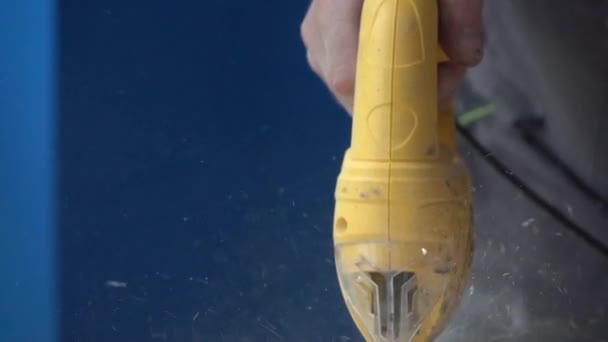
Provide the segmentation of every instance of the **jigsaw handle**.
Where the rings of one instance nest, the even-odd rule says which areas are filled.
[[[438,154],[437,76],[437,63],[444,58],[438,44],[438,10],[436,1],[422,0],[365,0],[363,7],[360,31],[354,107],[352,141],[352,158],[360,160],[375,160],[379,161],[400,160],[435,160]]]

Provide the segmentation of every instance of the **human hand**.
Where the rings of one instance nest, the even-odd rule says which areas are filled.
[[[357,51],[359,28],[363,0],[313,0],[301,25],[301,35],[307,50],[307,57],[310,67],[323,81],[340,104],[352,116]],[[476,66],[482,60],[482,0],[439,0],[440,43],[451,61],[439,64],[438,77],[438,94],[439,106],[448,103],[453,96],[468,67]]]

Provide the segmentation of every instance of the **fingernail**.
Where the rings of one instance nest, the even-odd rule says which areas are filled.
[[[459,55],[463,63],[469,66],[472,66],[477,64],[481,61],[483,53],[482,50],[482,36],[481,31],[477,29],[468,28],[463,30],[460,36],[458,49]]]

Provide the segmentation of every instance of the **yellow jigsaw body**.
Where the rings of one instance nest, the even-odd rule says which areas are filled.
[[[453,111],[449,108],[440,112],[437,106],[437,65],[446,59],[439,47],[437,2],[426,0],[365,0],[363,9],[360,32],[351,146],[346,152],[335,192],[334,242],[337,271],[342,292],[349,311],[362,334],[369,342],[428,341],[437,336],[456,307],[468,277],[471,259],[471,203],[468,173],[457,151]]]

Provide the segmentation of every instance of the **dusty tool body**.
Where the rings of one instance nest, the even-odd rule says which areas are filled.
[[[365,0],[363,9],[360,32],[351,146],[346,152],[337,184],[334,229],[335,258],[340,286],[350,314],[367,341],[430,341],[440,332],[459,301],[462,290],[467,281],[471,257],[471,210],[468,173],[458,154],[452,110],[437,111],[437,66],[443,56],[438,45],[437,2],[426,0]]]

